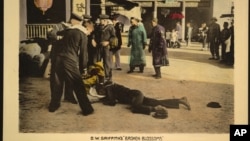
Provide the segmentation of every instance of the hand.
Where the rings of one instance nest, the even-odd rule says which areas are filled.
[[[100,43],[102,44],[101,45],[105,47],[109,45],[109,42],[108,41],[104,41]]]
[[[93,39],[92,38],[92,42],[91,40],[93,47],[94,47],[98,46],[97,45],[96,41]]]

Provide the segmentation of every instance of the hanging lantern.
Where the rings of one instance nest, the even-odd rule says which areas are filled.
[[[44,16],[45,12],[46,11],[50,8],[51,8],[53,1],[54,0],[34,0],[34,3],[36,7],[40,9],[43,13]]]

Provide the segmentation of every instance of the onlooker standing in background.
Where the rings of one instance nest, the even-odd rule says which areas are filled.
[[[192,38],[193,26],[192,28],[191,23],[188,22],[187,25],[187,32],[186,37],[187,41],[185,42],[188,44],[186,44],[188,48],[191,44],[191,40]]]
[[[102,15],[99,15],[100,21],[100,27],[96,33],[96,40],[98,47],[100,50],[100,58],[98,59],[103,59],[103,64],[105,72],[105,77],[103,81],[113,80],[112,79],[112,58],[111,58],[113,53],[110,50],[110,40],[112,37],[116,37],[115,32],[115,30],[113,24],[109,23],[109,16],[104,14],[100,14]]]
[[[88,35],[88,45],[87,43],[88,51],[88,67],[92,65],[97,62],[97,57],[96,53],[97,51],[96,47],[96,43],[93,42],[96,42],[92,40],[94,40],[94,24],[91,20],[92,17],[89,15],[85,15],[83,17],[84,19],[83,23],[82,23],[84,27],[88,30],[89,34]]]
[[[145,65],[146,65],[146,61],[145,54],[144,50],[147,44],[147,36],[146,31],[144,27],[138,18],[131,18],[131,24],[132,24],[129,30],[128,37],[128,47],[130,47],[131,45],[130,61],[129,63],[130,69],[127,73],[131,73],[134,71],[135,67],[139,67],[140,71],[140,73],[143,73]]]
[[[170,47],[171,43],[170,41],[171,39],[171,33],[169,29],[167,29],[166,34],[166,47]]]
[[[201,25],[201,27],[199,29],[200,39],[202,43],[202,49],[200,50],[207,50],[208,46],[206,46],[207,44],[207,36],[208,28],[205,22],[204,21]]]
[[[119,15],[117,14],[115,15],[113,15],[112,19],[113,25],[114,23],[115,33],[118,40],[118,46],[112,50],[112,51],[115,56],[115,69],[118,70],[123,70],[121,69],[120,58],[120,51],[122,43],[122,38],[121,34],[123,26],[122,23],[117,20],[117,19]]]
[[[224,63],[225,63],[226,59],[226,52],[227,48],[229,51],[230,46],[228,45],[230,45],[230,41],[229,39],[231,35],[230,29],[228,28],[229,24],[228,22],[224,22],[223,27],[224,27],[221,32],[220,36],[221,48],[221,61],[219,62]]]
[[[177,40],[178,48],[182,47],[181,46],[180,42],[182,41],[182,27],[180,22],[178,21],[176,24],[175,30],[177,31]]]
[[[220,34],[220,26],[217,22],[217,20],[214,16],[211,20],[211,22],[208,29],[208,38],[209,46],[211,54],[210,60],[219,60],[220,58],[219,54],[219,50]]]
[[[152,63],[154,67],[155,73],[156,74],[152,76],[155,77],[157,79],[161,78],[161,67],[163,66],[167,66],[169,63],[166,56],[167,54],[166,42],[165,37],[165,28],[162,26],[158,24],[158,20],[155,17],[152,21],[152,25],[153,27],[151,35],[150,42],[148,50],[150,52],[152,51],[153,62]]]

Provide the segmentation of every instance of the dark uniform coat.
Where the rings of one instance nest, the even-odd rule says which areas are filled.
[[[165,29],[164,27],[160,25],[156,25],[152,30],[152,34],[150,40],[149,51],[152,51],[153,61],[153,66],[157,67],[164,66],[168,65],[167,56],[166,58],[167,52],[165,36]]]
[[[81,109],[82,109],[83,114],[88,114],[94,111],[89,100],[86,94],[86,90],[83,83],[81,75],[82,74],[84,69],[87,68],[88,55],[87,46],[87,34],[85,33],[86,29],[80,25],[76,25],[69,28],[60,32],[58,32],[58,34],[63,36],[61,49],[56,58],[55,67],[55,79],[54,90],[51,97],[50,108],[53,109],[53,107],[58,107],[60,104],[60,102],[63,90],[63,83],[66,79],[67,80],[73,89],[76,95],[79,104]]]

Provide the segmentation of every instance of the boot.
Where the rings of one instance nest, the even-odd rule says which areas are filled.
[[[157,75],[156,67],[154,67],[155,74],[151,76],[156,77]]]
[[[130,65],[130,70],[126,73],[132,73],[134,71],[135,67],[131,66]]]
[[[140,73],[143,73],[144,69],[144,65],[140,65],[139,67]]]
[[[160,67],[156,67],[155,70],[156,68],[156,74],[155,78],[158,79],[162,78],[161,77],[161,72]]]

